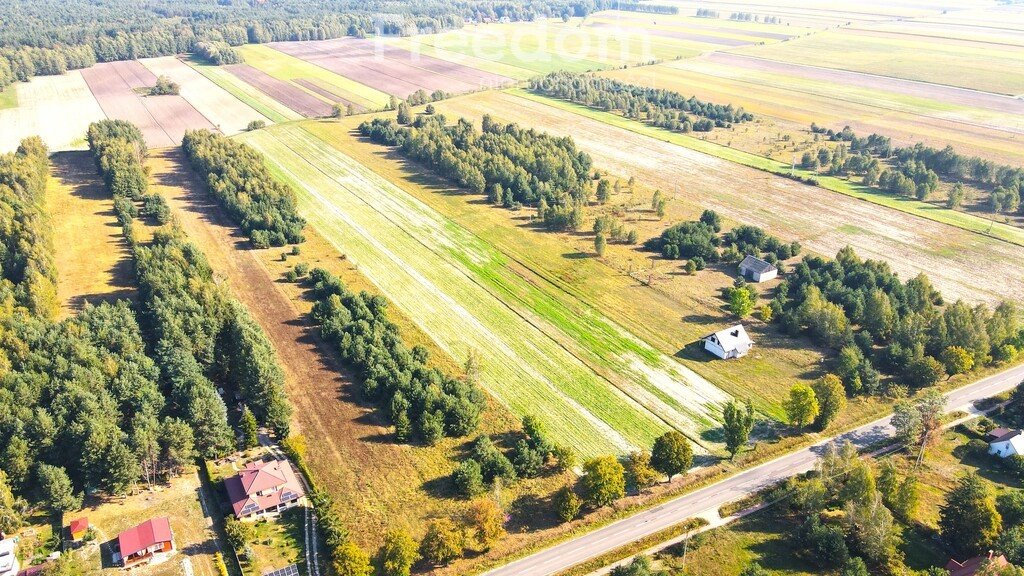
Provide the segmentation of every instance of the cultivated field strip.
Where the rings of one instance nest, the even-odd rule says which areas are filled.
[[[186,130],[203,128],[215,129],[214,125],[180,95],[153,96],[142,97],[136,90],[155,85],[157,78],[138,61],[100,63],[81,71],[82,75],[106,116],[110,118],[130,121],[140,128],[150,149],[179,145]]]
[[[270,123],[270,119],[256,111],[174,56],[163,57],[140,60],[155,76],[165,76],[180,85],[180,95],[184,98],[223,133],[230,135],[244,131],[251,121],[260,120]]]
[[[449,115],[479,118],[488,113],[496,119],[544,129],[553,134],[574,137],[578,145],[592,155],[596,164],[616,174],[634,175],[645,184],[682,195],[701,206],[715,210],[736,221],[759,226],[785,240],[797,240],[814,252],[831,256],[846,245],[852,246],[862,257],[886,260],[903,280],[925,272],[947,298],[989,303],[1024,297],[1024,248],[1019,246],[816,187],[805,185],[669,142],[667,132],[599,111],[572,111],[579,107],[545,99],[548,104],[502,92],[448,100],[440,109]]]
[[[332,105],[292,84],[274,77],[262,71],[247,64],[234,64],[225,67],[230,73],[296,112],[308,118],[328,116],[333,112]]]
[[[247,105],[274,122],[282,122],[301,119],[301,115],[283,105],[235,76],[221,66],[202,63],[191,59],[188,64],[196,71],[222,88]]]
[[[105,119],[105,115],[83,79],[81,71],[70,71],[60,76],[36,76],[31,81],[17,83],[7,88],[8,92],[17,90],[18,106],[0,110],[0,153],[14,151],[25,137],[39,135],[52,151],[86,148],[85,137],[89,123]]]
[[[467,343],[485,355],[484,371],[497,368],[501,373],[483,382],[503,402],[519,414],[530,413],[559,420],[554,426],[565,427],[565,405],[555,412],[530,407],[529,395],[555,390],[560,398],[606,435],[620,436],[636,446],[642,444],[667,423],[699,440],[699,433],[713,426],[726,395],[692,372],[632,336],[595,311],[578,302],[572,307],[548,294],[515,273],[503,254],[351,159],[299,128],[288,126],[271,131],[281,148],[270,148],[275,142],[253,142],[274,156],[301,149],[302,157],[325,176],[331,175],[334,184],[315,187],[320,195],[334,187],[355,198],[334,194],[321,209],[340,210],[347,223],[342,229],[374,230],[366,255],[356,255],[347,241],[338,243],[369,277],[455,357],[465,357]],[[402,274],[425,287],[402,297],[410,285],[396,284],[382,264],[405,266]],[[379,245],[381,238],[387,238],[388,247]],[[381,261],[380,251],[392,256]]]

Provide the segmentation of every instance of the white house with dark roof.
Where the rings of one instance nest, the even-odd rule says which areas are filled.
[[[1007,458],[1013,456],[1024,456],[1024,431],[1018,430],[1007,430],[1001,436],[997,437],[990,441],[989,453],[1003,458]]]
[[[758,283],[770,280],[776,278],[778,274],[778,268],[774,265],[753,255],[748,255],[739,263],[739,273],[744,277],[754,282]]]
[[[4,538],[0,540],[0,576],[14,576],[20,571],[20,566],[16,551],[16,540],[12,538]]]
[[[741,324],[738,324],[733,326],[709,335],[704,338],[705,349],[715,355],[722,359],[727,359],[738,358],[746,355],[753,346],[753,342],[750,338]]]

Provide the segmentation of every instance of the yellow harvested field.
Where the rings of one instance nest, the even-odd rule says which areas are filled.
[[[0,109],[0,153],[14,150],[23,138],[35,135],[41,136],[51,150],[86,149],[85,135],[89,124],[106,118],[92,94],[79,71],[71,71],[61,76],[37,76],[29,82],[15,84],[7,90],[17,90],[18,107]]]
[[[97,303],[134,295],[131,255],[121,233],[121,229],[113,212],[113,204],[88,152],[63,152],[52,155],[52,166],[47,193],[47,207],[54,229],[56,265],[58,272],[58,298],[61,305],[61,316],[68,316],[80,310],[85,303]]]
[[[774,127],[739,125],[728,131],[719,130],[707,135],[708,139],[722,143],[742,141],[749,131],[756,147],[739,146],[759,154],[770,155],[784,162],[791,161],[791,153],[785,150],[799,139],[809,138],[807,132],[811,123],[838,130],[848,125],[861,135],[877,132],[891,137],[896,145],[911,145],[920,141],[938,147],[951,145],[962,153],[980,156],[1001,163],[1018,164],[1021,160],[1020,150],[1024,143],[1024,115],[972,106],[960,105],[888,90],[852,86],[846,83],[764,72],[720,62],[712,62],[710,58],[696,58],[653,66],[608,71],[601,74],[621,81],[671,90],[717,103],[731,103],[779,125]],[[790,134],[791,140],[779,144],[777,136],[780,131]],[[1024,111],[1024,101],[1016,105]]]
[[[180,94],[201,114],[205,117],[224,134],[231,135],[243,132],[251,121],[261,120],[269,124],[270,120],[241,101],[214,83],[174,56],[139,60],[156,76],[165,76],[180,85]]]
[[[901,34],[845,29],[824,32],[778,44],[739,48],[736,52],[775,60],[869,73],[1012,95],[1024,94],[1024,46],[996,45],[980,42],[940,38],[923,38]]]
[[[595,164],[617,174],[634,175],[643,185],[660,188],[671,196],[684,198],[740,222],[760,226],[786,241],[797,240],[813,252],[831,256],[848,244],[863,257],[886,260],[904,280],[924,272],[948,298],[991,303],[1007,298],[1024,298],[1024,248],[873,204],[749,168],[571,112],[504,93],[492,93],[455,98],[438,106],[445,114],[479,119],[483,114],[575,138],[579,146],[594,158]],[[683,219],[670,211],[667,220],[675,221]]]

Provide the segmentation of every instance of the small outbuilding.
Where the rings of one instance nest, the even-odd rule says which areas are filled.
[[[741,324],[738,324],[711,334],[704,338],[704,345],[706,350],[722,359],[727,359],[738,358],[746,355],[753,346],[753,342],[750,338]]]
[[[748,255],[739,263],[739,271],[740,275],[753,282],[759,283],[776,278],[778,274],[778,268],[774,265],[753,255]]]
[[[988,574],[992,568],[1001,569],[1010,565],[1005,556],[999,555],[989,552],[988,556],[980,556],[968,559],[960,563],[954,559],[950,559],[945,568],[951,576],[974,576],[981,573]]]
[[[81,541],[88,532],[89,524],[88,518],[82,517],[71,521],[68,530],[71,541],[76,542]]]
[[[1001,458],[1007,458],[1013,456],[1024,456],[1024,431],[1018,430],[1008,430],[1003,434],[990,442],[989,454],[995,455]]]

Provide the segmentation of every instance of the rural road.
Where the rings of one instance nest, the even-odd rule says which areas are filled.
[[[739,473],[724,480],[679,497],[571,540],[562,543],[488,572],[484,576],[545,576],[554,574],[621,546],[663,530],[690,518],[711,511],[717,511],[722,505],[736,500],[786,478],[812,469],[826,445],[835,440],[849,440],[858,447],[866,447],[885,437],[890,437],[894,432],[888,416],[845,433]],[[1010,390],[1024,379],[1024,365],[1009,369],[953,391],[947,394],[947,411],[974,411],[973,402]]]

